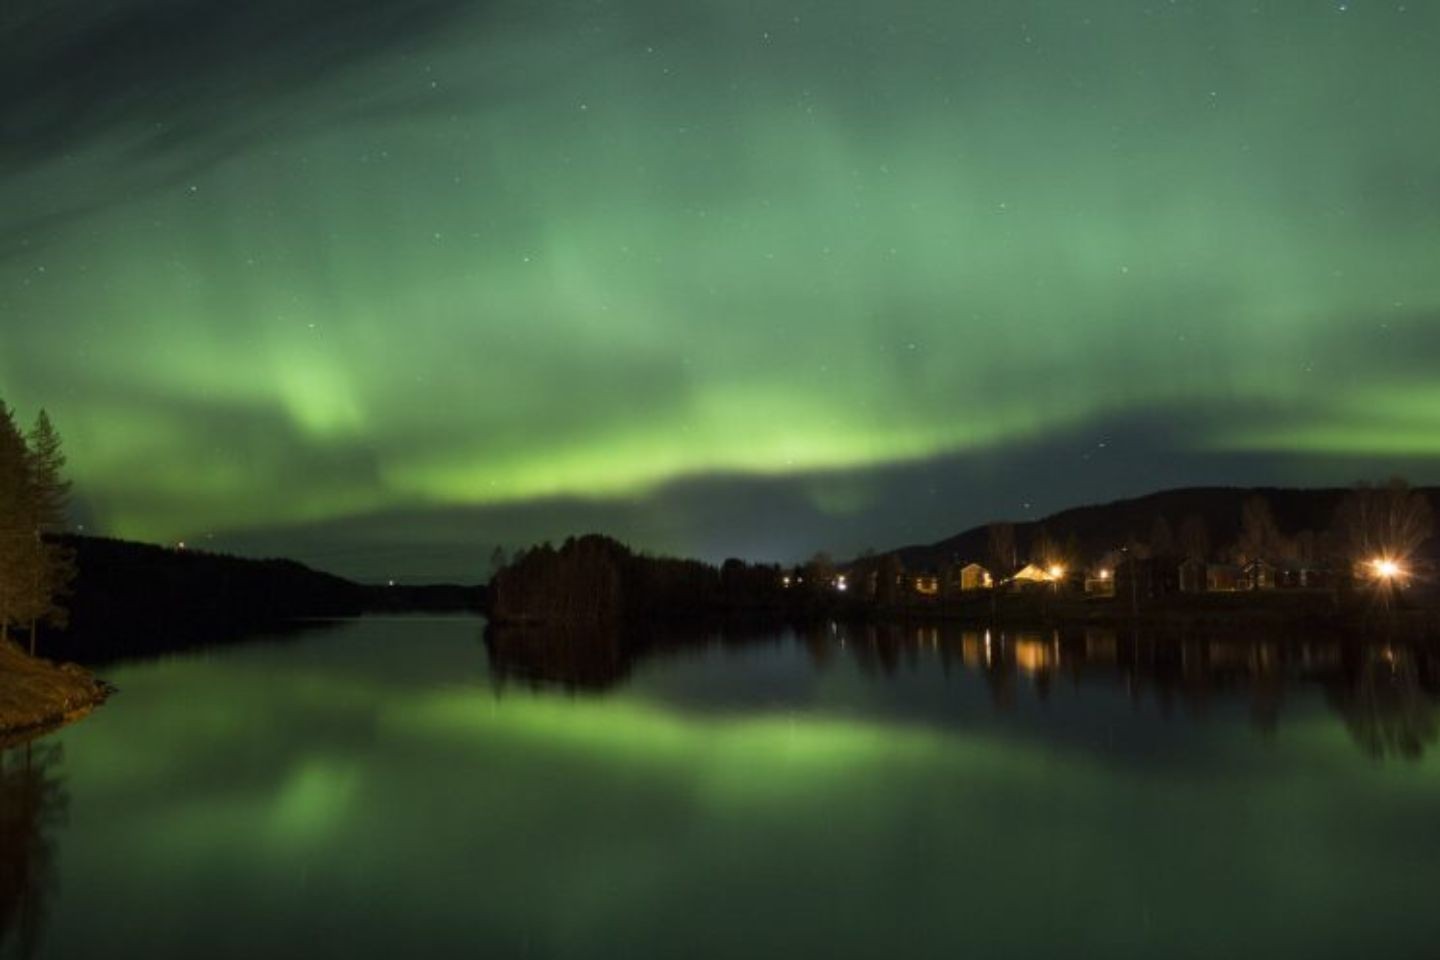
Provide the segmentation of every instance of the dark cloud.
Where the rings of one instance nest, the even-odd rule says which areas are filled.
[[[416,51],[461,19],[493,15],[499,4],[488,0],[307,0],[251,0],[234,4],[184,0],[136,0],[105,4],[24,0],[0,20],[0,173],[11,179],[11,214],[0,229],[0,259],[35,251],[55,231],[98,212],[195,177],[264,138],[321,130],[374,116],[454,108],[454,99],[437,97],[417,81],[413,92],[343,88],[346,77],[384,58]],[[341,97],[319,103],[309,94],[328,84],[341,85]]]
[[[402,0],[380,4],[369,0],[252,0],[223,5],[202,0],[135,0],[122,4],[64,3],[24,2],[7,17],[0,39],[0,155],[11,169],[81,148],[91,141],[116,132],[162,153],[188,146],[234,124],[252,124],[260,107],[279,105],[329,78],[430,37],[463,13],[483,12],[489,4],[451,0]]]

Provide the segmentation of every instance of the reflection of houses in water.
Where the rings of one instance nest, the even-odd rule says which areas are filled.
[[[1051,672],[1058,667],[1060,660],[1060,647],[1057,632],[1051,638],[1038,634],[1018,634],[1014,643],[1014,654],[1015,662],[1020,671],[1032,675]]]
[[[1084,661],[1099,665],[1111,665],[1118,661],[1118,639],[1114,630],[1090,627],[1085,629],[1083,641]]]
[[[1375,756],[1417,756],[1434,742],[1439,724],[1432,704],[1440,688],[1440,649],[1309,635],[1285,635],[1257,627],[1231,623],[1218,632],[1195,628],[1170,633],[1092,625],[1042,630],[980,629],[953,623],[842,623],[819,621],[793,632],[777,627],[681,629],[674,626],[562,635],[552,631],[488,631],[486,641],[494,684],[558,685],[570,689],[602,690],[622,684],[642,660],[692,649],[799,643],[817,672],[847,665],[877,683],[892,677],[938,671],[949,681],[968,675],[982,679],[995,708],[1004,710],[1016,703],[1026,687],[1043,700],[1062,676],[1070,697],[1107,696],[1119,686],[1138,702],[1150,700],[1166,711],[1176,707],[1203,717],[1213,699],[1248,702],[1253,725],[1265,732],[1278,727],[1289,690],[1302,685],[1320,686],[1360,747]]]
[[[1204,647],[1205,656],[1204,668],[1212,671],[1225,671],[1243,673],[1264,673],[1276,668],[1279,658],[1277,646],[1272,643],[1251,639],[1218,638],[1208,641]]]
[[[1252,723],[1259,731],[1271,732],[1279,725],[1288,690],[1301,685],[1324,685],[1362,749],[1378,755],[1416,755],[1435,739],[1433,701],[1440,689],[1440,658],[1418,648],[1392,648],[1390,653],[1377,653],[1363,642],[1303,635],[1288,637],[1265,631],[1164,635],[1098,626],[1042,631],[965,628],[947,625],[866,631],[880,638],[887,662],[918,672],[928,668],[921,654],[938,655],[949,663],[956,649],[967,672],[983,678],[996,709],[1007,710],[1018,701],[1017,678],[1028,680],[1040,700],[1048,697],[1056,677],[1069,677],[1078,696],[1090,682],[1108,688],[1119,679],[1136,699],[1152,698],[1164,710],[1178,703],[1197,716],[1204,716],[1212,699],[1248,700]]]
[[[993,652],[991,636],[989,631],[982,631],[966,630],[961,634],[962,660],[967,669],[980,669],[990,666],[993,661]]]

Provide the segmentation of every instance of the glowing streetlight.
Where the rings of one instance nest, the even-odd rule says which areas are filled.
[[[1378,558],[1372,561],[1372,566],[1377,577],[1386,580],[1393,580],[1403,575],[1403,568],[1394,560],[1386,558]]]
[[[1053,565],[1049,567],[1048,572],[1049,576],[1054,580],[1058,580],[1064,577],[1066,571],[1064,566],[1058,565]]]

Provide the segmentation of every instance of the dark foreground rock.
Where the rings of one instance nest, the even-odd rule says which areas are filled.
[[[12,642],[0,642],[0,745],[27,733],[55,726],[81,717],[106,699],[112,688],[75,664],[57,665],[42,659],[30,657]]]

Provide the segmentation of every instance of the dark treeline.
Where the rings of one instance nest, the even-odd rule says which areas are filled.
[[[642,555],[605,536],[589,535],[522,551],[509,563],[497,557],[489,614],[496,623],[577,624],[706,617],[764,612],[798,620],[818,616],[866,619],[938,618],[1016,622],[1111,619],[1140,616],[1186,619],[1251,619],[1298,623],[1327,621],[1339,616],[1356,625],[1378,596],[1388,610],[1434,611],[1440,570],[1430,497],[1398,479],[1382,486],[1360,485],[1348,491],[1220,491],[1181,491],[1070,513],[1086,519],[1081,528],[1039,523],[1024,528],[1001,522],[925,550],[899,550],[837,563],[821,552],[793,569],[729,559],[718,568],[703,562]],[[1177,519],[1146,512],[1157,505],[1196,506],[1196,495],[1234,510],[1229,525],[1212,523],[1194,513]],[[1148,518],[1147,531],[1135,532],[1140,518]],[[1294,526],[1300,516],[1318,528]]]
[[[73,556],[77,573],[71,594],[68,629],[42,633],[42,648],[48,655],[92,663],[128,656],[146,655],[225,641],[297,620],[353,617],[367,612],[478,611],[484,588],[447,585],[423,586],[385,586],[361,584],[287,560],[259,560],[101,538],[66,536],[59,540]]]
[[[61,539],[75,557],[77,574],[70,600],[69,627],[44,633],[42,649],[47,655],[91,663],[123,656],[161,652],[238,636],[258,628],[297,618],[354,616],[364,612],[367,589],[355,583],[284,560],[253,560],[102,538],[68,536]]]
[[[272,628],[296,619],[346,617],[368,612],[479,611],[484,588],[453,585],[407,586],[367,586],[313,570],[293,561],[245,559],[190,550],[66,534],[69,485],[64,476],[65,458],[57,430],[43,410],[28,433],[20,429],[11,410],[0,400],[0,643],[21,632],[28,641],[30,653],[93,662],[168,651],[238,637],[261,627]]]
[[[788,605],[779,566],[754,564],[732,559],[717,567],[699,561],[642,555],[610,538],[596,534],[567,539],[558,549],[547,543],[518,553],[509,563],[499,564],[490,584],[488,612],[492,620],[502,623],[599,623],[642,618],[674,619],[728,613],[779,611]]]
[[[1140,557],[1159,556],[1242,563],[1257,559],[1336,564],[1381,553],[1403,556],[1440,553],[1440,545],[1432,541],[1434,488],[1414,488],[1400,478],[1377,485],[1362,483],[1348,489],[1192,488],[1164,491],[1129,500],[1069,509],[1034,522],[994,522],[927,545],[910,546],[888,552],[907,570],[938,569],[957,560],[984,564],[999,574],[1026,564],[1082,566],[1117,564],[1122,553]]]

